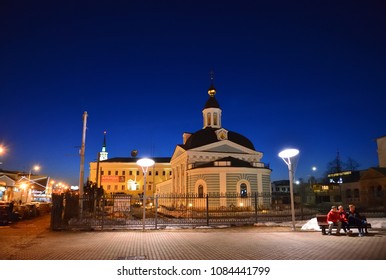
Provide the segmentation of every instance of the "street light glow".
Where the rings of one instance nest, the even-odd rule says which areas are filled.
[[[39,171],[40,170],[40,166],[39,165],[35,165],[33,168],[34,171]]]
[[[281,158],[290,158],[295,156],[299,154],[299,150],[297,149],[286,149],[282,151],[277,155]]]
[[[154,161],[154,160],[147,158],[143,158],[141,159],[140,159],[136,162],[139,166],[144,167],[148,167],[153,166],[155,162]]]

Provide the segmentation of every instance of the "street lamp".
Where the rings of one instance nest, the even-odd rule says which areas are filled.
[[[290,190],[291,209],[292,221],[292,227],[295,232],[295,215],[294,206],[293,187],[293,171],[292,167],[291,158],[299,154],[299,150],[295,149],[285,149],[278,154],[279,157],[283,159],[283,161],[287,164],[289,172]]]
[[[142,169],[144,176],[143,198],[143,230],[145,230],[145,225],[146,207],[146,178],[147,172],[149,167],[153,166],[155,164],[154,160],[147,158],[143,158],[141,159],[140,159],[136,162]]]
[[[29,190],[31,189],[30,185],[31,187],[31,176],[32,170],[36,171],[40,170],[40,166],[39,165],[35,165],[34,167],[29,170],[28,183],[27,187],[28,186],[26,189],[27,189],[26,198],[26,203],[28,202],[28,198]]]
[[[4,155],[6,150],[4,146],[2,145],[0,145],[0,156]],[[3,163],[1,162],[0,162],[1,165]]]

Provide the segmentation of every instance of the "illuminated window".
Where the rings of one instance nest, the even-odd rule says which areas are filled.
[[[243,182],[240,186],[240,197],[247,197],[247,185],[244,183]]]
[[[214,120],[213,121],[214,125],[217,125],[217,113],[214,113],[213,118]]]
[[[211,124],[211,114],[209,113],[207,113],[207,125],[210,126]]]

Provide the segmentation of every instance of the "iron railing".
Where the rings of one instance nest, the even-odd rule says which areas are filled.
[[[99,197],[84,196],[80,198],[70,194],[63,196],[53,197],[53,207],[51,223],[52,229],[74,228],[89,229],[113,229],[136,228],[156,229],[174,226],[185,227],[231,225],[245,225],[266,222],[282,222],[291,220],[290,204],[272,203],[272,196],[259,193],[254,193],[243,196],[233,193],[211,193],[203,195],[190,194],[182,195],[171,194],[150,196],[146,199],[145,208],[146,218],[143,220],[143,201],[141,197],[134,197],[129,195],[119,194],[104,195]],[[295,207],[296,219],[308,219],[314,217],[317,211],[315,208]]]

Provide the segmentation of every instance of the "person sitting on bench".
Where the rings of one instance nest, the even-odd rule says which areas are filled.
[[[338,211],[336,206],[332,206],[332,207],[328,214],[327,215],[327,221],[329,225],[329,228],[328,235],[331,235],[332,233],[332,229],[333,225],[336,225],[337,227],[336,235],[340,235],[341,224],[340,215]]]
[[[350,225],[357,226],[358,228],[358,232],[359,232],[358,236],[361,237],[364,235],[364,227],[367,234],[368,233],[367,230],[367,225],[366,227],[367,222],[365,217],[360,215],[356,209],[355,205],[354,204],[350,204],[349,206],[348,219]]]
[[[345,211],[343,206],[341,204],[338,208],[338,211],[340,215],[340,219],[342,223],[342,227],[345,233],[347,234],[351,234],[353,232],[350,230],[350,226],[348,220],[348,215],[346,211]]]

